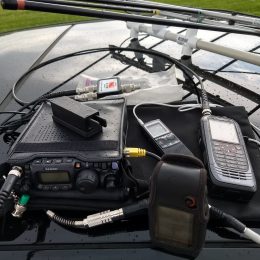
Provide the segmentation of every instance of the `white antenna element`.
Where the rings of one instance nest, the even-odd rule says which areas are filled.
[[[131,22],[127,22],[127,28],[131,30],[131,34],[139,35],[137,33],[146,33],[151,36],[166,40],[170,40],[176,42],[181,45],[185,45],[186,49],[182,51],[185,52],[190,53],[192,49],[199,49],[207,51],[218,54],[238,60],[250,63],[255,65],[260,66],[260,57],[259,55],[231,48],[219,45],[215,43],[204,41],[195,37],[193,33],[190,32],[194,30],[192,30],[188,33],[188,37],[180,34],[174,33],[168,28],[164,28],[159,31],[158,30],[154,30],[152,25],[140,23]],[[192,37],[189,37],[191,33]]]
[[[187,29],[185,37],[188,39],[189,39],[187,43],[189,44],[184,44],[182,48],[182,56],[191,56],[192,54],[192,52],[194,48],[194,43],[192,43],[193,41],[196,42],[197,40],[196,35],[197,37],[198,29]],[[190,45],[189,43],[190,41]]]

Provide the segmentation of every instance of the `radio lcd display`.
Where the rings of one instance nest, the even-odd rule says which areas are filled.
[[[70,183],[70,177],[68,172],[64,171],[60,171],[58,172],[40,172],[38,173],[39,179],[40,182],[44,184],[61,183]]]

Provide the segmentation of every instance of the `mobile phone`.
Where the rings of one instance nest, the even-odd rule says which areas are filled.
[[[216,189],[214,190],[220,194],[224,194],[227,192],[233,192],[233,194],[241,193],[239,194],[243,196],[237,196],[245,199],[250,198],[257,189],[255,177],[248,153],[245,144],[241,130],[237,122],[232,119],[225,117],[219,117],[211,115],[202,117],[201,122],[201,131],[204,150],[204,159],[208,169],[211,185],[214,188],[220,188],[220,190]],[[223,190],[224,193],[218,191]]]

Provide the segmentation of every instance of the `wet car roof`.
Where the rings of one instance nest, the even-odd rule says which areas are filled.
[[[0,43],[1,52],[0,55],[0,64],[1,88],[0,102],[3,102],[10,89],[19,76],[29,68],[41,62],[58,56],[77,51],[99,47],[106,47],[110,44],[118,45],[129,37],[129,33],[124,22],[118,21],[111,21],[107,22],[100,22],[69,25],[23,31],[2,36]],[[216,75],[220,76],[233,82],[246,89],[252,90],[257,96],[245,98],[239,93],[237,94],[227,89],[219,84],[213,83],[206,80],[205,83],[208,91],[213,94],[234,105],[243,105],[249,111],[258,105],[260,89],[259,79],[260,67],[219,55],[201,50],[193,54],[193,64]],[[63,61],[58,64],[51,65],[33,74],[19,92],[20,97],[28,100],[38,96],[41,91],[47,91],[50,87],[64,79],[98,58],[102,57],[105,53],[98,53]],[[231,34],[227,34],[219,32],[205,31],[200,30],[197,37],[208,41],[212,41],[218,44],[233,48],[256,53],[260,51],[260,37]],[[174,42],[161,40],[151,36],[145,38],[140,42],[143,46],[164,52],[176,58],[180,58],[181,54],[181,46]],[[125,68],[116,60],[111,61],[111,57],[106,57],[100,62],[88,70],[86,74],[93,76],[110,76],[116,73],[120,69]],[[131,67],[124,71],[121,75],[130,75],[134,72],[137,76],[140,71]],[[259,112],[251,116],[254,122],[259,116]],[[173,32],[185,31],[181,28],[175,28]],[[69,84],[74,86],[77,79]]]
[[[117,259],[119,255],[125,259],[143,255],[147,258],[156,258],[161,257],[174,259],[170,255],[149,249],[149,235],[142,222],[137,223],[133,221],[127,228],[120,224],[107,227],[94,234],[90,233],[86,234],[81,232],[75,233],[47,220],[45,216],[35,213],[26,222],[17,224],[14,220],[6,229],[5,236],[0,238],[0,250],[7,251],[0,253],[0,258],[5,259],[11,255],[18,259],[29,259],[35,256],[40,258],[48,257],[56,259],[55,251],[44,251],[51,249],[60,249],[60,257],[67,259],[75,258],[80,259],[91,251],[91,255],[97,259],[104,258],[104,254]],[[116,21],[100,21],[100,22],[58,26],[24,31],[7,34],[0,37],[0,77],[1,81],[0,96],[0,110],[16,110],[17,104],[12,100],[11,89],[16,80],[27,70],[43,61],[72,52],[99,47],[106,47],[110,44],[119,45],[130,35],[124,22]],[[197,51],[192,58],[194,64],[204,71],[211,74],[205,81],[206,90],[219,100],[234,105],[244,105],[248,112],[256,109],[250,116],[250,120],[260,127],[260,111],[259,107],[260,101],[260,67],[215,54],[204,51]],[[27,101],[32,100],[96,60],[101,59],[99,63],[87,70],[86,74],[95,77],[105,77],[113,75],[122,70],[122,75],[140,75],[142,70],[124,65],[110,57],[101,58],[107,53],[98,53],[62,61],[39,70],[29,77],[18,91],[18,96]],[[219,44],[251,52],[260,53],[260,38],[252,36],[242,36],[209,31],[199,31],[198,37],[209,41],[213,41]],[[227,239],[221,238],[209,231],[207,235],[207,244],[199,259],[218,259],[227,255],[231,248],[235,249],[231,258],[243,258],[246,254],[240,243],[236,244]],[[163,52],[179,59],[181,55],[181,46],[169,41],[162,41],[151,36],[139,41],[143,46]],[[1,162],[5,161],[8,146],[1,141]],[[77,86],[77,78],[65,85],[63,89],[71,89]],[[248,252],[253,260],[259,251],[252,248]],[[185,31],[181,28],[175,28],[175,32]],[[245,91],[237,91],[238,86]],[[253,247],[246,243],[243,247]],[[219,252],[220,247],[227,247]],[[101,247],[104,251],[98,252]],[[76,249],[72,252],[68,249]],[[114,249],[119,250],[115,254]]]

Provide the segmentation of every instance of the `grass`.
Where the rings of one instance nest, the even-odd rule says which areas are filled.
[[[72,22],[85,21],[90,18],[84,17],[74,16],[57,14],[53,14],[37,12],[25,11],[12,11],[2,10],[0,6],[0,33],[22,29],[26,28],[30,28],[40,26]],[[251,14],[260,15],[260,0],[161,0],[160,2],[170,3],[178,5],[185,5],[195,7],[224,9],[237,11]]]
[[[86,17],[75,16],[58,14],[47,13],[28,11],[16,11],[2,10],[0,7],[0,33],[22,29],[35,27],[40,26],[57,24],[71,22],[81,21],[88,20],[88,18]]]

